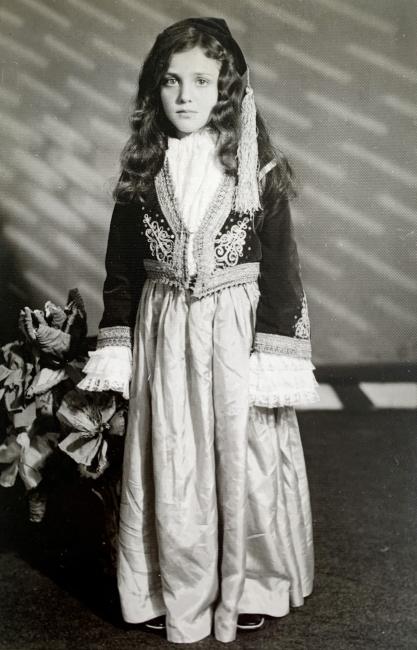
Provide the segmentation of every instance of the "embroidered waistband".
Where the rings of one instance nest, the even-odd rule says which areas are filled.
[[[144,259],[144,266],[148,278],[157,281],[190,290],[191,294],[196,298],[201,298],[211,293],[227,287],[256,281],[259,275],[259,262],[253,262],[235,265],[237,266],[218,269],[212,274],[206,276],[200,275],[184,280],[178,277],[174,270],[156,260]]]

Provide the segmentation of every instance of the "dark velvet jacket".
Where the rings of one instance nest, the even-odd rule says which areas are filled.
[[[234,178],[226,176],[200,225],[193,242],[197,273],[189,277],[186,253],[190,244],[190,234],[180,216],[175,199],[168,167],[166,163],[155,179],[155,190],[148,193],[143,203],[115,204],[111,222],[106,257],[106,277],[103,294],[105,308],[99,331],[98,346],[130,345],[141,293],[146,277],[189,290],[195,299],[202,299],[207,295],[223,288],[248,282],[258,281],[260,292],[253,349],[263,351],[307,358],[311,357],[309,321],[306,300],[301,281],[299,261],[293,234],[289,203],[286,198],[279,197],[265,185],[262,198],[262,212],[252,220],[249,216],[238,214],[233,209],[235,186]]]

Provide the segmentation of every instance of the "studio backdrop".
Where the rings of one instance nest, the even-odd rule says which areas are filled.
[[[78,287],[84,297],[89,318],[89,333],[95,335],[102,308],[101,298],[106,240],[113,202],[110,195],[119,171],[119,153],[129,134],[128,120],[140,66],[157,33],[170,23],[187,16],[210,15],[226,18],[248,58],[258,106],[266,119],[276,144],[289,158],[297,173],[298,197],[293,203],[293,214],[312,321],[315,364],[335,363],[414,361],[417,355],[416,327],[417,299],[416,265],[417,181],[416,161],[417,83],[417,5],[415,0],[217,0],[208,2],[181,0],[2,0],[0,8],[0,54],[2,58],[0,88],[0,204],[1,344],[14,336],[18,311],[23,305],[41,306],[47,298],[63,304],[69,288]]]

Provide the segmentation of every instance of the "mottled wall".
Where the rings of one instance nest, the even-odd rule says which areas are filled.
[[[313,339],[316,363],[385,362],[416,359],[416,208],[417,12],[415,0],[267,0],[215,0],[206,3],[192,0],[2,0],[0,4],[0,43],[1,65],[0,99],[1,255],[1,340],[11,337],[17,312],[23,304],[39,305],[47,298],[62,302],[68,289],[77,285],[84,295],[90,318],[90,333],[95,333],[101,310],[101,290],[105,244],[112,206],[111,188],[118,171],[118,155],[128,133],[127,118],[140,64],[158,31],[176,19],[192,15],[224,16],[249,58],[258,105],[262,109],[276,141],[297,168],[300,192],[293,209],[314,331]]]

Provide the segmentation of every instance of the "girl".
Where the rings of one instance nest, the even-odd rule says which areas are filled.
[[[122,154],[122,173],[117,185],[107,251],[103,317],[100,325],[97,351],[92,353],[80,388],[88,390],[115,390],[130,398],[122,487],[118,568],[118,583],[124,619],[130,623],[148,622],[149,627],[166,626],[168,641],[194,642],[210,634],[213,621],[216,639],[226,642],[234,640],[237,628],[252,629],[263,625],[263,615],[283,616],[313,590],[313,550],[308,487],[294,404],[315,399],[315,383],[310,358],[309,323],[290,217],[291,171],[287,162],[275,154],[261,118],[256,112],[251,88],[242,82],[248,65],[223,19],[194,17],[174,24],[159,35],[142,68],[132,121],[132,134]]]

